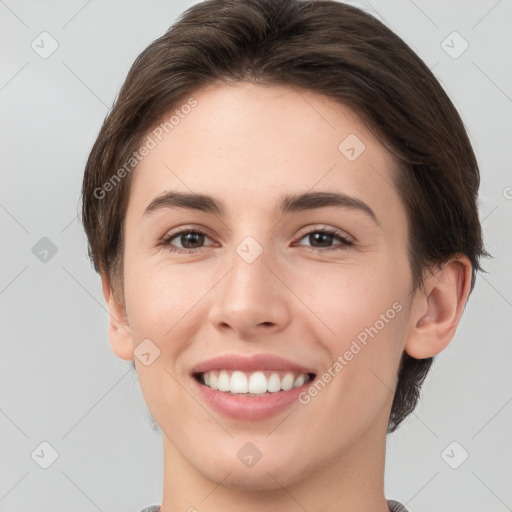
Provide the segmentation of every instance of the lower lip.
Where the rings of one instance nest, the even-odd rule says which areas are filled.
[[[285,410],[298,400],[298,395],[311,385],[312,381],[309,381],[302,386],[286,391],[281,391],[273,393],[269,393],[259,396],[250,396],[238,395],[211,389],[207,386],[200,383],[193,377],[191,377],[202,399],[213,409],[224,415],[241,420],[259,420],[273,416]]]

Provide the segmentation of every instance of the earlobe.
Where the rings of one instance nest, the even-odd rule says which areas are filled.
[[[468,258],[464,255],[458,255],[449,261],[443,264],[436,273],[426,278],[423,290],[418,290],[413,309],[412,324],[405,346],[405,351],[411,356],[417,359],[422,359],[434,356],[446,348],[453,338],[471,289],[472,266]]]
[[[124,360],[134,360],[134,350],[130,327],[126,313],[125,306],[121,305],[116,299],[112,290],[110,281],[106,273],[101,272],[101,276],[103,293],[109,313],[109,339],[113,352],[120,358]]]

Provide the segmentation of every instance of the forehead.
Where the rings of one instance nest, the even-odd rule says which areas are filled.
[[[293,193],[318,190],[344,193],[370,202],[374,211],[384,210],[403,214],[402,206],[393,184],[392,171],[393,160],[388,151],[349,108],[319,94],[289,86],[257,85],[242,82],[235,85],[217,84],[206,87],[192,94],[193,103],[187,98],[162,117],[161,123],[146,134],[152,141],[152,149],[141,160],[134,173],[130,194],[129,209],[140,211],[156,196],[168,190],[204,193],[217,197],[225,204],[229,215],[247,209],[275,212],[275,203],[284,192]],[[183,107],[194,103],[194,108]]]

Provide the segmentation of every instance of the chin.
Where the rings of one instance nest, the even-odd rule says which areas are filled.
[[[264,455],[251,467],[247,467],[229,450],[228,454],[213,456],[206,464],[204,459],[198,460],[198,464],[194,464],[195,468],[207,478],[212,480],[228,489],[250,491],[270,491],[280,489],[284,486],[290,485],[301,479],[301,474],[308,469],[297,464],[296,451],[290,450],[295,453],[280,453],[276,450],[270,455]],[[302,457],[300,462],[305,463]]]
[[[291,483],[289,474],[284,475],[282,469],[274,467],[269,467],[261,466],[258,471],[254,468],[247,469],[235,466],[231,468],[231,473],[225,480],[219,479],[219,471],[213,471],[212,474],[207,476],[220,484],[222,482],[223,487],[234,490],[252,491],[256,492],[277,490]]]

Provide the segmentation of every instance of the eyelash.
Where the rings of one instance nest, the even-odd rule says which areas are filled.
[[[336,238],[341,242],[338,246],[321,248],[312,247],[309,251],[320,253],[333,250],[344,250],[349,247],[353,246],[353,242],[343,235],[343,233],[333,228],[316,228],[302,234],[298,240],[300,241],[305,237],[310,235],[319,233],[332,236]],[[170,252],[191,254],[196,253],[202,249],[202,247],[193,249],[181,249],[171,246],[171,241],[180,235],[191,234],[199,234],[209,238],[205,232],[200,229],[186,229],[178,232],[169,234],[162,239],[159,245],[166,247]]]

